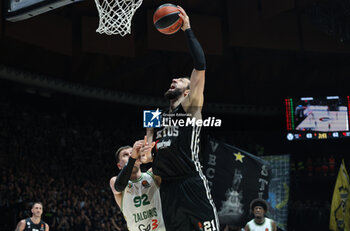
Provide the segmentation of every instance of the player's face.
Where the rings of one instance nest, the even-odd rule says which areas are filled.
[[[37,217],[41,217],[42,213],[43,213],[43,209],[41,204],[36,203],[35,205],[34,203],[34,205],[31,211],[32,211],[33,215],[33,216]]]
[[[172,100],[170,99],[175,99],[182,95],[188,87],[190,83],[190,80],[186,78],[176,78],[172,80],[170,87],[164,95],[167,99]]]
[[[255,206],[253,211],[254,215],[256,218],[260,218],[264,217],[265,211],[263,208],[264,207],[259,206]]]
[[[120,151],[119,156],[119,160],[118,167],[121,169],[125,166],[128,161],[130,157],[132,152],[132,148],[127,148]]]

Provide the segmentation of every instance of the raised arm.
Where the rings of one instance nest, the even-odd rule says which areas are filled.
[[[146,142],[150,144],[153,142],[153,138],[154,130],[153,128],[146,128]]]
[[[132,173],[132,170],[134,166],[137,159],[139,159],[140,155],[140,150],[144,143],[144,140],[139,140],[134,143],[131,155],[129,158],[128,162],[119,173],[117,177],[112,177],[110,180],[110,187],[113,193],[116,202],[120,207],[121,203],[121,199],[122,193],[127,185],[129,180]]]
[[[132,173],[133,168],[138,158],[139,160],[140,154],[140,150],[144,143],[144,140],[138,140],[140,141],[136,141],[133,146],[131,155],[129,158],[128,162],[119,173],[117,177],[114,185],[117,192],[123,192],[128,183],[129,180]]]
[[[149,163],[153,161],[152,150],[155,144],[155,142],[153,142],[153,129],[147,128],[146,131],[146,135],[144,138],[144,145],[141,147],[140,152],[140,159],[142,163]]]
[[[194,107],[199,109],[203,106],[204,98],[203,91],[204,93],[206,62],[204,52],[200,44],[194,34],[191,28],[189,18],[184,9],[178,6],[180,12],[179,16],[183,19],[183,25],[181,29],[184,31],[187,41],[190,53],[193,59],[194,64],[194,68],[191,74],[190,81],[190,91],[188,99],[183,102],[183,107]]]

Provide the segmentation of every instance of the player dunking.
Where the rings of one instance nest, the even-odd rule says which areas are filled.
[[[30,218],[24,219],[22,220],[18,223],[16,228],[15,231],[49,231],[49,225],[44,222],[41,218],[43,211],[43,206],[41,202],[34,202],[31,209],[32,215]]]
[[[160,188],[165,225],[167,231],[190,231],[194,230],[209,231],[214,231],[219,230],[219,226],[215,206],[211,197],[207,182],[205,177],[201,170],[201,165],[199,162],[199,138],[201,126],[165,126],[158,130],[147,129],[148,142],[155,141],[155,155],[153,161],[153,172],[162,178],[162,183]],[[188,15],[182,8],[178,6],[183,23],[181,28],[184,32],[188,42],[190,52],[194,62],[194,67],[190,79],[186,78],[179,78],[173,79],[169,90],[165,93],[165,97],[170,100],[170,106],[169,110],[163,113],[163,118],[168,114],[175,115],[168,119],[175,120],[193,118],[198,120],[202,119],[201,109],[203,105],[204,98],[203,94],[204,88],[206,63],[204,53],[199,43],[191,29]],[[147,162],[144,155],[142,161]]]
[[[141,152],[150,152],[153,146],[154,145],[145,145],[146,137],[145,140],[136,141],[132,149],[130,146],[124,146],[118,149],[116,153],[117,166],[121,170],[117,177],[112,177],[110,181],[110,185],[116,201],[122,212],[127,222],[128,230],[133,231],[165,231],[164,222],[162,216],[162,211],[159,190],[160,178],[156,176],[150,171],[142,173],[140,169],[140,162],[139,157]]]

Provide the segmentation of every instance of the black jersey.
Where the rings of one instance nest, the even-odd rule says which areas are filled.
[[[174,178],[191,175],[199,171],[200,165],[198,156],[200,147],[199,146],[200,139],[199,139],[201,127],[194,124],[194,119],[187,115],[180,103],[176,109],[169,113],[169,110],[162,112],[163,127],[154,130],[154,135],[153,140],[156,142],[155,147],[155,156],[152,167],[154,174],[161,176],[163,179]]]
[[[34,224],[31,219],[32,218],[27,218],[25,221],[26,224],[25,227],[24,231],[45,231],[45,225],[46,223],[44,221],[40,220],[41,221],[37,224]]]

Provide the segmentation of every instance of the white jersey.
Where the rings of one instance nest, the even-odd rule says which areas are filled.
[[[253,220],[255,219],[253,219],[247,223],[248,226],[250,231],[272,231],[273,229],[272,224],[272,220],[268,218],[265,217],[265,220],[263,224],[258,224]]]
[[[146,173],[142,173],[140,178],[134,181],[129,180],[128,184],[122,194],[121,209],[127,223],[129,231],[165,231],[165,228],[162,213],[161,202],[159,188],[156,184],[153,177],[153,173],[149,172],[144,172]]]

